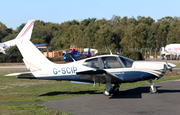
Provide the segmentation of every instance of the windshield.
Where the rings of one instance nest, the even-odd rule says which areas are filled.
[[[121,56],[119,56],[120,59],[126,68],[131,68],[134,61],[128,58]]]
[[[90,59],[85,61],[83,64],[85,66],[93,68],[99,69],[99,66],[98,59],[96,58],[92,59]]]

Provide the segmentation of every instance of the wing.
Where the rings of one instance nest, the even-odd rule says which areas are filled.
[[[124,82],[124,80],[118,77],[117,76],[110,73],[104,70],[100,69],[94,69],[96,70],[92,70],[84,71],[76,72],[77,76],[78,74],[80,78],[88,79],[93,81],[101,83],[105,83],[106,82],[105,75],[109,76],[111,79],[111,83],[120,83]]]

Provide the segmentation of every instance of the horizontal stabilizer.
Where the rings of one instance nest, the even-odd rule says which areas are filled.
[[[30,72],[25,72],[21,73],[15,73],[4,75],[7,76],[17,76],[17,78],[26,79],[36,79],[36,77],[34,77],[34,75]]]

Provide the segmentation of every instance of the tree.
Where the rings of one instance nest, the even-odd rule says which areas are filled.
[[[0,42],[2,42],[2,39],[10,34],[14,33],[13,32],[12,28],[10,28],[10,29],[6,27],[3,23],[0,22]]]
[[[136,25],[132,24],[128,26],[125,31],[124,36],[119,44],[122,46],[120,47],[127,48],[135,48],[135,44],[133,43],[135,43],[133,33],[134,28],[135,30],[135,26]]]
[[[171,23],[169,31],[167,37],[167,44],[176,43],[180,43],[180,21],[176,22],[173,22]]]
[[[113,42],[114,40],[113,34],[110,30],[110,27],[109,26],[105,24],[106,25],[102,25],[95,35],[95,48],[99,49],[108,48],[108,47],[112,49],[113,48],[114,50],[115,46],[115,43]]]

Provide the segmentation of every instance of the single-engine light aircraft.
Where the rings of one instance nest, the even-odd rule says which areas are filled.
[[[7,76],[17,76],[17,78],[28,79],[54,80],[66,80],[70,81],[74,83],[89,83],[93,84],[98,83],[102,83],[106,84],[105,90],[103,91],[104,95],[108,96],[114,93],[119,91],[120,84],[128,82],[133,82],[147,80],[150,82],[150,89],[151,93],[155,93],[158,91],[157,90],[152,81],[153,79],[157,79],[161,78],[165,74],[168,69],[171,70],[171,69],[176,66],[174,64],[159,62],[134,61],[128,58],[118,55],[102,55],[88,58],[72,62],[65,64],[57,64],[50,61],[39,51],[31,41],[20,41],[16,44],[21,53],[23,57],[23,60],[26,66],[30,71],[31,72],[14,73],[6,75]],[[111,83],[115,85],[112,87]],[[28,36],[23,36],[26,37]]]
[[[88,52],[85,54],[80,54],[78,50],[79,49],[74,48],[70,48],[67,53],[64,54],[63,59],[67,62],[73,62],[75,60],[76,61],[81,57],[91,57],[90,48],[89,46]]]
[[[17,36],[15,39],[11,40],[1,43],[0,44],[0,52],[6,54],[7,50],[12,46],[16,45],[16,42],[20,40],[21,40],[21,41],[26,40],[30,40],[31,39],[31,35],[34,23],[34,20],[29,20],[18,35]],[[28,37],[24,37],[22,36],[26,36],[25,35]],[[27,30],[29,32],[27,33]],[[23,39],[23,40],[22,39],[22,37],[24,38]],[[28,34],[30,34],[28,35],[26,34]]]

